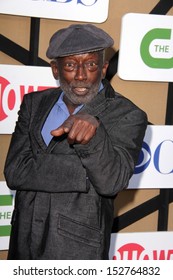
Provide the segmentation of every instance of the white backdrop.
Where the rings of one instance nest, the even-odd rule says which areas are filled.
[[[112,234],[111,241],[109,256],[110,260],[173,260],[173,232],[137,232],[133,233],[124,233]]]
[[[118,74],[122,79],[129,80],[152,81],[165,81],[169,82],[173,81],[173,16],[141,14],[130,13],[123,16],[122,20],[120,42],[119,60],[118,67]]]
[[[137,188],[145,189],[146,188],[173,188],[173,160],[172,162],[173,156],[173,125],[163,125],[161,126],[149,125],[146,132],[143,143],[143,147],[140,156],[139,162],[135,169],[135,173],[132,177],[128,188],[136,189]]]
[[[59,0],[55,1],[47,0],[0,0],[0,13],[9,14],[37,17],[44,18],[60,19],[65,20],[85,22],[92,22],[101,23],[105,21],[108,16],[109,0]]]
[[[24,94],[34,91],[41,90],[45,89],[49,87],[56,87],[60,84],[53,77],[52,72],[50,67],[40,67],[28,66],[6,65],[1,65],[0,70],[0,130],[0,134],[11,134],[14,130],[15,123],[17,119],[17,113],[20,107],[21,102]]]

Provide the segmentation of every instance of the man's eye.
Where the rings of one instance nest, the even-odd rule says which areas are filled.
[[[72,71],[77,69],[81,67],[84,68],[88,69],[89,71],[93,71],[97,70],[98,66],[99,65],[95,62],[93,61],[89,61],[81,65],[79,65],[77,64],[72,62],[68,62],[64,64],[64,70],[67,71]]]
[[[87,62],[86,64],[86,68],[90,71],[93,71],[97,70],[98,66],[98,64],[96,62],[92,61],[91,62]]]
[[[64,70],[67,71],[73,71],[75,68],[75,64],[72,62],[68,62],[64,64]]]
[[[74,67],[74,63],[67,63],[66,62],[65,67],[69,68]]]
[[[91,66],[91,67],[96,65],[96,63],[94,62],[88,62],[88,65]]]

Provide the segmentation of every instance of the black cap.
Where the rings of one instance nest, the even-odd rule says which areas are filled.
[[[101,29],[91,24],[73,24],[66,28],[61,29],[54,34],[51,38],[49,44],[46,54],[49,59],[77,54],[92,52],[97,51],[111,47],[114,43],[113,39],[104,31]]]

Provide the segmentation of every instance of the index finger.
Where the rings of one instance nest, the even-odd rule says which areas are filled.
[[[51,135],[57,137],[63,135],[65,132],[66,134],[66,132],[63,126],[60,126],[60,127],[56,129],[51,131]]]
[[[71,128],[73,125],[73,121],[71,117],[68,118],[68,119],[64,121],[64,122],[61,126],[56,129],[51,131],[51,135],[55,136],[57,137],[69,132]]]

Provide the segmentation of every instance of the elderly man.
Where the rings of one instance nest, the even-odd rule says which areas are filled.
[[[76,24],[58,31],[52,36],[47,52],[47,56],[51,61],[51,65],[54,77],[60,81],[60,88],[48,89],[41,92],[31,93],[25,96],[20,109],[18,121],[11,142],[5,165],[5,175],[8,187],[16,191],[15,207],[12,222],[12,229],[8,259],[66,259],[70,260],[85,259],[108,259],[111,231],[114,214],[114,199],[117,193],[128,186],[129,180],[132,175],[137,162],[147,124],[147,115],[130,101],[115,91],[105,78],[108,63],[104,57],[104,50],[113,45],[113,40],[107,33],[91,24]]]

